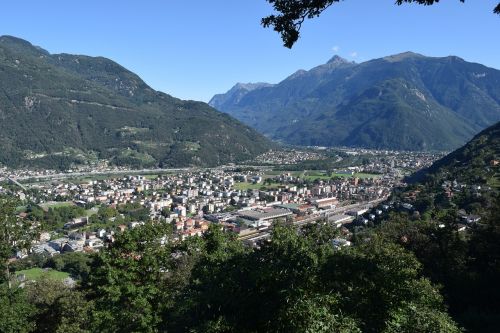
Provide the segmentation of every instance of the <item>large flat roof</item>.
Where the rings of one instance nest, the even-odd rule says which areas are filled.
[[[247,210],[238,212],[238,215],[245,218],[253,220],[263,220],[276,218],[292,214],[292,212],[287,209],[277,208],[267,208],[263,209]]]

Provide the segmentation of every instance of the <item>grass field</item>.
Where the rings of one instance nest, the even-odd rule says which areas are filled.
[[[271,185],[265,185],[262,183],[256,184],[245,182],[238,182],[234,184],[234,188],[237,190],[241,190],[244,191],[249,189],[274,188],[275,188],[281,184],[277,183],[271,183]]]
[[[495,175],[487,180],[487,184],[492,187],[495,188],[500,188],[500,174],[495,174]]]
[[[332,178],[331,177],[331,176],[323,172],[313,171],[304,171],[302,175],[300,175],[301,178],[311,180],[320,179],[324,180]]]
[[[306,171],[302,177],[302,178],[310,180],[320,179],[322,180],[326,180],[330,179],[334,177],[349,178],[354,177],[363,179],[370,178],[378,178],[382,176],[378,174],[362,173],[355,173],[354,175],[334,173],[330,174],[327,174],[323,172],[312,171]]]
[[[19,206],[15,208],[17,209],[16,210],[15,212],[17,213],[26,212],[27,208],[27,206]]]
[[[74,203],[70,201],[66,201],[68,202],[48,202],[41,204],[40,203],[40,207],[44,209],[53,208],[58,208],[65,207],[74,206]]]
[[[302,171],[292,171],[274,170],[267,170],[269,171],[265,171],[265,176],[269,176],[266,178],[272,177],[283,174],[288,173],[289,173],[293,176],[299,176],[304,172]]]
[[[69,277],[69,273],[59,271],[50,269],[46,271],[44,269],[38,268],[33,268],[31,269],[18,271],[15,273],[16,275],[25,274],[27,280],[38,280],[44,276],[46,276],[51,279],[58,280],[63,280]]]
[[[91,216],[97,214],[98,212],[99,207],[94,207],[94,208],[86,210],[86,216],[90,217]]]
[[[382,176],[379,174],[361,173],[355,173],[353,176],[344,174],[338,174],[334,173],[333,172],[332,177],[341,177],[348,178],[353,177],[366,179],[364,178],[378,178]]]

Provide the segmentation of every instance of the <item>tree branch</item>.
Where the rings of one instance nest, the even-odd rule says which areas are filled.
[[[271,27],[280,34],[285,47],[290,48],[293,46],[300,36],[300,30],[305,20],[320,16],[322,12],[334,4],[344,0],[265,0],[270,3],[278,14],[264,17],[260,23],[266,28]],[[439,2],[439,0],[395,0],[395,5],[401,5],[405,3],[416,3],[422,5],[429,6]],[[500,2],[493,10],[495,14],[500,14]],[[466,0],[458,0],[463,3]]]

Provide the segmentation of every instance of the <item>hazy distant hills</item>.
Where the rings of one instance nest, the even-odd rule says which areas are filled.
[[[165,166],[214,165],[248,159],[268,149],[273,144],[254,130],[234,119],[213,109],[203,102],[183,101],[152,89],[136,75],[107,58],[64,54],[52,54],[23,40],[8,36],[1,36],[0,44],[0,163],[13,166],[28,165],[65,168],[74,162],[81,162],[90,158],[106,158],[119,165],[147,166]]]
[[[237,85],[224,95],[216,95],[209,104],[251,126],[269,137],[292,144],[304,145],[368,147],[413,150],[445,150],[457,148],[479,131],[500,120],[500,71],[453,56],[440,58],[428,57],[409,52],[356,64],[335,56],[327,63],[307,71],[300,70],[276,85]]]
[[[216,109],[225,105],[231,104],[235,104],[239,103],[242,98],[249,92],[253,90],[265,87],[272,87],[272,84],[264,83],[237,83],[234,87],[230,89],[227,93],[223,94],[218,94],[213,97],[210,102],[210,105]]]

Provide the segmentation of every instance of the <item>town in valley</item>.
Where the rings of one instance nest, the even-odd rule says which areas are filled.
[[[480,1],[399,0],[387,1],[321,0],[195,1],[24,1],[4,1],[0,40],[0,333],[185,333],[300,333],[331,332],[354,333],[498,333],[500,325],[500,45],[497,41],[500,12],[500,0]]]
[[[347,245],[353,228],[363,228],[397,207],[411,211],[411,203],[394,203],[389,200],[394,189],[405,187],[404,176],[429,166],[444,153],[381,151],[362,149],[336,149],[334,153],[329,149],[316,147],[308,149],[287,149],[266,152],[244,165],[231,165],[213,168],[194,168],[135,170],[103,164],[77,167],[62,172],[54,170],[0,169],[0,193],[19,198],[18,217],[41,222],[39,235],[30,248],[17,254],[18,260],[33,254],[56,255],[66,252],[95,252],[113,242],[117,234],[147,223],[162,223],[171,225],[174,234],[167,241],[174,241],[202,235],[212,224],[219,225],[223,230],[233,233],[247,245],[254,246],[268,238],[273,224],[279,221],[297,226],[320,222],[330,224],[342,230],[342,236],[335,240],[338,244]],[[330,161],[337,166],[327,170],[301,170],[302,162]]]

